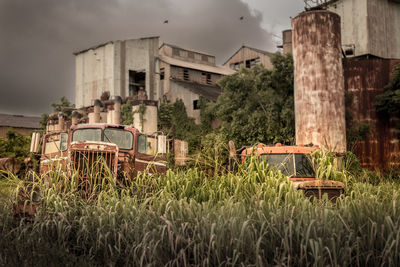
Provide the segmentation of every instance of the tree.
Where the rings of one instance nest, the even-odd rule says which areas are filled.
[[[181,99],[177,99],[174,104],[167,101],[162,102],[159,109],[158,122],[159,129],[171,137],[172,133],[172,127],[174,130],[173,135],[174,133],[175,138],[187,141],[188,143],[189,151],[193,151],[199,148],[201,139],[202,133],[200,125],[196,125],[195,120],[187,115],[186,108],[183,101]]]
[[[23,135],[17,132],[13,129],[9,129],[6,133],[6,139],[0,138],[0,157],[14,157],[23,162],[23,160],[29,156],[30,142],[30,137],[23,136]]]
[[[255,144],[260,142],[268,144],[278,143],[291,144],[294,142],[295,129],[294,125],[293,68],[293,60],[291,55],[283,55],[277,52],[271,59],[273,66],[273,70],[266,70],[263,66],[258,65],[250,69],[243,68],[238,72],[231,76],[227,76],[220,80],[219,84],[223,90],[215,106],[215,111],[217,118],[223,122],[220,129],[225,138],[233,140],[238,146]]]
[[[392,115],[400,117],[400,64],[395,66],[393,73],[393,77],[389,84],[385,88],[385,92],[377,96],[376,97],[375,108],[376,106],[376,111],[380,114],[385,116]]]
[[[53,107],[53,111],[56,112],[61,112],[65,115],[67,119],[71,119],[72,115],[73,108],[76,107],[64,96],[63,96],[60,101],[60,103],[56,102],[51,104],[51,107]],[[48,114],[44,113],[41,115],[41,119],[42,118],[40,122],[41,128],[44,132],[46,130],[46,126],[48,121],[50,118]]]

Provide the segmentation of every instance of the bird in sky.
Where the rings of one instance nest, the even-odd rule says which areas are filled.
[[[244,16],[242,16],[238,19],[243,20],[244,18]]]
[[[168,24],[169,21],[168,20],[164,20],[164,24]]]

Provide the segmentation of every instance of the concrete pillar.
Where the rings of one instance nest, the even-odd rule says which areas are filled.
[[[63,131],[64,129],[65,122],[63,113],[59,112],[61,113],[58,113],[58,131]]]
[[[94,103],[94,108],[93,123],[100,123],[100,109],[102,104],[100,100],[96,99]]]
[[[113,118],[112,120],[114,124],[121,124],[121,105],[122,101],[121,97],[117,96],[116,96],[114,100],[114,110],[112,116],[113,114]]]
[[[140,132],[147,133],[152,133],[157,132],[157,117],[158,113],[157,106],[157,101],[152,101],[149,100],[145,101],[134,101],[132,108],[133,114],[133,123],[134,127],[138,129]],[[144,112],[142,112],[143,110],[144,108]]]
[[[72,125],[77,125],[78,123],[79,115],[80,115],[77,111],[73,111],[72,114],[72,121],[71,119]]]
[[[288,53],[292,54],[292,30],[289,29],[282,32],[283,48],[283,54],[287,54]]]

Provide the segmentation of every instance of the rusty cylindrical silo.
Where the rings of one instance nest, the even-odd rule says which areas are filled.
[[[339,152],[346,151],[345,107],[344,98],[344,83],[341,48],[340,21],[340,16],[334,13],[324,10],[316,10],[302,13],[292,20],[292,35],[294,66],[295,106],[296,144],[307,144],[311,143],[329,148]]]

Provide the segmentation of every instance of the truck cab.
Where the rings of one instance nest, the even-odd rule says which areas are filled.
[[[136,128],[130,126],[101,123],[95,123],[91,124],[80,124],[71,126],[68,132],[51,132],[44,135],[42,142],[42,151],[40,161],[40,173],[44,174],[57,166],[61,167],[63,171],[76,171],[80,177],[88,177],[93,174],[109,172],[115,177],[131,177],[135,175],[140,171],[147,171],[154,174],[166,172],[166,150],[165,137],[154,134],[147,134],[139,132]]]
[[[321,179],[317,180],[313,166],[310,159],[311,154],[320,148],[317,146],[283,146],[279,143],[275,145],[266,145],[260,144],[255,147],[248,147],[241,150],[240,157],[241,162],[244,163],[247,157],[254,155],[260,160],[266,162],[272,168],[276,170],[280,170],[293,184],[296,189],[303,191],[306,196],[313,196],[319,198],[321,198],[323,194],[327,194],[329,199],[334,200],[343,193],[344,187],[343,183],[335,181]]]

